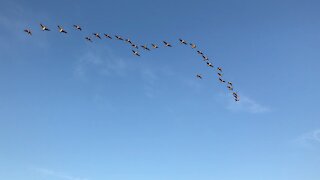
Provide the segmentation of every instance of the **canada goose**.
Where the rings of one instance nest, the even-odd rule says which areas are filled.
[[[220,70],[218,71],[222,72],[222,68],[220,67],[218,67],[217,70]]]
[[[233,86],[232,82],[228,82],[229,85],[232,86]]]
[[[202,56],[204,61],[208,61],[209,59],[209,58],[203,55]]]
[[[198,54],[203,55],[203,52],[202,52],[198,50],[197,51]]]
[[[196,77],[200,79],[202,79],[202,75],[201,74],[197,74]]]
[[[239,97],[238,97],[234,99],[236,100],[234,101],[239,101]]]
[[[25,32],[29,35],[32,35],[32,33],[31,29],[25,29],[24,32]]]
[[[90,42],[92,42],[92,39],[90,37],[86,37],[84,38]]]
[[[92,33],[94,36],[100,39],[101,39],[101,35],[100,37],[99,33]]]
[[[104,34],[104,36],[110,39],[112,39],[112,37],[108,34]]]
[[[142,48],[149,51],[151,50],[145,45],[141,45]]]
[[[192,43],[190,43],[192,49],[193,47],[193,49],[196,48],[196,45]]]
[[[74,28],[78,30],[82,31],[82,28],[78,25],[73,25]]]
[[[224,80],[220,78],[219,79],[220,82],[225,83],[225,80]]]
[[[133,54],[137,56],[141,56],[140,55],[137,51],[132,50]]]
[[[228,89],[232,91],[233,89],[233,87],[231,86],[227,86]]]
[[[207,62],[207,64],[208,66],[213,68],[213,64],[209,62]]]
[[[134,48],[138,49],[138,46],[134,44],[132,44],[132,48],[133,46]]]
[[[222,74],[221,73],[217,73],[219,77],[222,77]]]
[[[166,47],[172,47],[171,44],[170,44],[165,41],[162,42],[164,43]]]
[[[130,39],[126,39],[124,40],[130,44],[132,44],[132,41]]]
[[[238,98],[238,94],[235,92],[233,92],[233,96],[236,98]]]
[[[120,36],[116,35],[115,36],[118,40],[122,40],[124,39]]]
[[[40,24],[42,30],[45,31],[49,31],[51,30],[47,28],[47,27],[42,24]]]
[[[154,44],[151,44],[154,49],[158,48],[158,45]]]
[[[58,28],[60,33],[65,33],[66,35],[67,31],[66,31],[59,25],[57,26]]]
[[[187,42],[185,40],[181,39],[178,40],[183,44],[187,45]]]

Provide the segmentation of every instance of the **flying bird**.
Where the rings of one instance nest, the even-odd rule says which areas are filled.
[[[120,36],[116,35],[115,36],[118,40],[122,40],[124,39]]]
[[[154,49],[158,48],[158,45],[154,44],[151,44]]]
[[[124,40],[130,44],[132,44],[132,41],[130,39],[126,39]]]
[[[219,79],[220,82],[225,83],[225,80],[224,80],[220,78]]]
[[[192,49],[193,47],[193,49],[196,48],[196,45],[192,43],[190,43]]]
[[[232,86],[233,86],[232,82],[228,82],[229,85]]]
[[[59,25],[57,26],[58,28],[60,33],[65,33],[66,35],[67,31],[66,31]]]
[[[207,62],[207,64],[208,66],[213,68],[213,64],[209,62]]]
[[[217,70],[220,70],[218,71],[222,72],[222,68],[220,67],[218,67]]]
[[[138,49],[138,46],[134,44],[131,44],[132,46],[133,47],[137,49]]]
[[[183,44],[187,45],[187,42],[185,40],[181,39],[178,40]]]
[[[93,33],[94,36],[100,39],[101,39],[101,35],[100,37],[99,33]]]
[[[202,55],[204,61],[208,61],[210,59],[206,56]]]
[[[142,48],[149,51],[151,50],[145,45],[141,45]]]
[[[49,29],[45,26],[42,24],[40,24],[42,31],[50,31],[50,29]]]
[[[90,42],[92,42],[92,39],[90,37],[86,37],[84,38]]]
[[[228,89],[232,91],[233,89],[233,87],[231,86],[227,86]]]
[[[203,55],[203,52],[202,52],[198,50],[197,51],[198,54]]]
[[[137,56],[141,56],[140,55],[137,51],[132,50],[133,54]]]
[[[25,29],[24,32],[25,32],[29,35],[32,35],[32,33],[31,29]]]
[[[221,73],[217,73],[218,75],[218,76],[222,77],[222,74]]]
[[[173,46],[165,41],[162,42],[164,43],[166,47],[171,47]]]
[[[82,31],[82,28],[78,25],[73,25],[74,28],[78,30]]]
[[[106,38],[112,39],[112,37],[108,34],[104,34]]]
[[[202,79],[202,75],[198,74],[195,76],[200,79]]]

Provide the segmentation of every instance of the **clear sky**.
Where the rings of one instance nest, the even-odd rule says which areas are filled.
[[[209,180],[320,180],[320,96],[319,92],[320,72],[320,1],[284,0],[241,0],[156,1],[148,0],[87,1],[75,0],[54,1],[26,0],[0,0],[0,179],[7,180]],[[93,43],[85,42],[84,37],[94,32],[117,34],[130,38],[138,44],[160,43],[163,39],[173,44],[173,48],[162,48],[144,53],[140,48],[141,57],[134,56],[129,46],[119,41],[93,38]],[[224,77],[233,82],[241,98],[239,103],[234,102],[230,93],[218,81],[212,71],[192,49],[179,44],[178,37],[195,43],[215,64],[224,67]],[[60,35],[56,29],[59,23],[70,33]],[[49,26],[51,32],[41,32],[39,22]],[[76,31],[72,28],[73,23],[83,25],[83,32]],[[22,31],[26,28],[31,28],[34,34],[30,37]],[[195,78],[196,73],[204,74],[202,80]]]

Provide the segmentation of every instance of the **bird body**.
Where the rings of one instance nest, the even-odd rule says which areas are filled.
[[[84,38],[90,42],[92,42],[92,39],[90,37],[86,37]]]
[[[116,35],[115,36],[118,40],[122,40],[124,39],[120,36]]]
[[[190,43],[191,47],[191,48],[195,49],[196,47],[196,45],[192,43]]]
[[[195,76],[200,79],[202,79],[202,75],[198,74]]]
[[[31,29],[25,29],[24,32],[25,32],[29,35],[32,35],[32,33]]]
[[[181,39],[178,40],[183,44],[187,45],[187,42],[185,40]]]
[[[209,62],[207,62],[207,64],[208,66],[213,68],[213,64]]]
[[[150,50],[146,45],[142,45],[141,47],[146,50],[150,51]]]
[[[112,37],[108,34],[104,34],[105,36],[106,37],[110,39],[112,39]]]
[[[94,36],[100,39],[101,39],[101,35],[100,37],[99,33],[93,33]]]
[[[132,50],[133,54],[137,56],[141,56],[140,55],[137,51]]]
[[[158,45],[154,44],[151,44],[154,49],[158,48]]]
[[[65,33],[66,35],[67,31],[65,31],[59,24],[58,26],[59,32],[61,33]]]
[[[173,46],[165,41],[162,42],[164,43],[166,47],[171,47]]]
[[[217,70],[220,70],[218,71],[222,72],[222,68],[220,67],[218,67]]]
[[[81,31],[83,29],[78,25],[73,25],[74,28]]]
[[[42,31],[50,31],[50,29],[48,29],[45,25],[41,24],[40,24]]]

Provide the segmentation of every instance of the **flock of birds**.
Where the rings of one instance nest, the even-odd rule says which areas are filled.
[[[127,43],[133,47],[132,51],[133,55],[138,56],[140,56],[140,53],[138,51],[139,47],[140,47],[145,50],[150,51],[151,49],[145,45],[141,45],[139,46],[133,43],[129,38],[127,39],[120,37],[122,36],[116,35],[112,36],[108,34],[104,33],[105,38],[112,39],[114,38],[118,40],[123,41]],[[239,101],[239,97],[237,93],[237,92],[234,91],[233,83],[228,81],[228,82],[224,80],[222,72],[223,71],[221,67],[216,67],[218,78],[221,83],[228,84],[225,86],[229,89],[228,90],[232,92],[233,97],[235,101]],[[179,39],[180,43],[184,45],[190,46],[191,48],[196,50],[197,54],[199,54],[208,67],[213,68],[214,68],[213,64],[209,61],[209,59],[204,53],[199,50],[197,50],[197,46],[193,43],[188,43],[187,41],[183,39]],[[92,36],[98,39],[102,39],[102,35],[98,33],[92,33],[92,35],[90,36],[86,36],[85,39],[86,40],[90,42],[94,42]],[[62,26],[58,25],[57,27],[59,32],[62,33],[66,34],[68,33]],[[44,31],[51,31],[48,27],[40,23],[41,30]],[[78,25],[73,25],[74,30],[82,31],[82,27]],[[172,47],[172,46],[169,42],[165,41],[163,41],[164,48],[165,47]],[[30,29],[25,29],[24,32],[25,32],[29,35],[32,35],[32,30]],[[152,49],[156,49],[160,47],[159,45],[155,44],[151,44],[152,48]],[[204,77],[200,74],[196,74],[196,78],[201,79]]]

